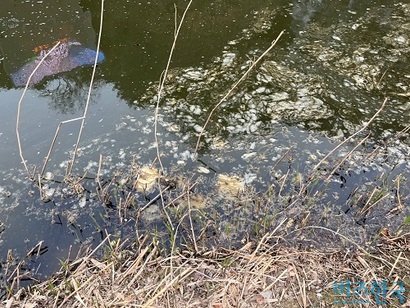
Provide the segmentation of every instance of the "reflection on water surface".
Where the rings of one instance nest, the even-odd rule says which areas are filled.
[[[377,1],[220,1],[196,2],[188,14],[179,39],[160,105],[158,138],[167,177],[162,185],[178,184],[163,201],[168,202],[182,190],[186,177],[195,182],[192,203],[199,207],[195,232],[206,235],[206,244],[234,246],[242,239],[258,237],[262,224],[265,231],[275,228],[278,220],[288,218],[287,229],[278,231],[292,244],[295,238],[313,242],[323,235],[321,244],[332,245],[324,234],[304,234],[300,226],[306,223],[339,228],[340,232],[360,243],[369,243],[382,225],[395,230],[409,213],[408,181],[409,134],[399,134],[409,123],[409,79],[406,63],[409,53],[408,25],[410,21],[409,4]],[[131,191],[139,171],[155,170],[156,150],[153,133],[155,97],[159,78],[165,66],[173,37],[174,1],[135,3],[121,1],[106,2],[102,48],[106,60],[97,69],[97,78],[75,173],[84,178],[76,188],[80,195],[62,182],[78,129],[78,122],[63,126],[48,167],[42,191],[47,198],[41,200],[38,187],[27,181],[19,161],[14,128],[17,102],[22,92],[11,84],[10,74],[17,71],[54,42],[71,43],[70,48],[78,48],[74,55],[67,51],[68,59],[94,50],[100,10],[98,1],[60,1],[50,3],[5,1],[0,20],[4,71],[1,72],[0,154],[0,259],[5,263],[8,250],[20,259],[41,240],[48,248],[47,253],[30,261],[40,274],[48,275],[59,266],[56,258],[65,259],[71,244],[76,252],[82,245],[98,245],[106,230],[125,237],[137,229],[142,233],[155,229],[167,240],[167,218],[157,197],[158,189]],[[23,105],[21,127],[23,149],[29,164],[41,166],[59,122],[82,115],[91,69],[83,67],[67,72],[60,68],[30,88]],[[220,107],[210,121],[197,160],[192,161],[196,140],[210,111],[283,28],[287,33],[276,47]],[[321,166],[316,182],[308,183],[307,177],[320,159],[340,142],[360,129],[378,109],[387,95],[389,103],[365,133],[343,147]],[[189,202],[183,199],[167,210],[171,220],[177,222]],[[100,184],[112,194],[103,203],[96,192]],[[368,133],[369,137],[331,174],[333,169]],[[225,186],[238,188],[241,194],[227,197]],[[135,210],[151,203],[137,221]],[[177,1],[179,17],[187,1]],[[132,200],[132,207],[123,209],[124,200]],[[396,212],[397,199],[404,206]],[[95,182],[98,173],[102,183]],[[329,175],[330,183],[323,181]]]

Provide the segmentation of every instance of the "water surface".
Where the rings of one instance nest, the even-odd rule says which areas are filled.
[[[194,192],[204,207],[197,218],[196,231],[200,232],[206,222],[217,216],[207,233],[208,244],[235,245],[243,239],[257,237],[262,220],[266,222],[266,231],[275,228],[283,217],[290,220],[288,238],[297,237],[298,224],[309,214],[313,224],[337,228],[359,243],[369,242],[381,227],[396,229],[409,213],[408,164],[409,151],[408,134],[399,134],[409,123],[409,74],[406,69],[410,43],[409,33],[410,9],[408,4],[391,1],[219,1],[195,2],[187,15],[176,49],[160,106],[159,137],[163,165],[170,177],[191,178],[198,183]],[[18,101],[23,90],[13,85],[9,74],[33,56],[33,49],[70,36],[90,48],[96,49],[96,31],[99,27],[100,2],[96,1],[31,1],[20,3],[11,0],[2,2],[0,42],[3,67],[0,71],[0,166],[0,259],[3,265],[0,272],[5,275],[7,253],[11,251],[16,263],[41,241],[46,252],[38,257],[28,257],[27,267],[32,276],[45,277],[57,269],[70,250],[74,254],[83,246],[98,244],[108,231],[122,236],[156,229],[166,234],[166,219],[158,201],[136,222],[133,211],[124,216],[118,214],[119,199],[112,198],[108,204],[102,204],[95,194],[99,157],[103,157],[101,175],[105,184],[115,177],[120,181],[132,177],[132,160],[141,166],[157,160],[153,131],[157,83],[166,64],[173,37],[175,18],[174,1],[135,3],[120,1],[106,1],[101,47],[106,59],[98,67],[85,129],[74,173],[87,178],[84,182],[85,192],[79,196],[58,182],[63,180],[80,124],[75,122],[63,126],[46,171],[52,180],[44,187],[51,197],[41,201],[38,188],[27,177],[20,160],[15,131]],[[58,124],[62,121],[81,116],[84,109],[92,68],[79,67],[73,70],[47,77],[28,90],[21,109],[20,131],[24,156],[29,166],[41,168]],[[366,132],[371,136],[335,173],[327,186],[312,186],[313,191],[326,187],[326,192],[317,203],[297,202],[300,174],[308,174],[319,160],[342,140],[357,131],[377,110],[387,96],[387,106]],[[287,31],[274,49],[217,111],[208,126],[199,150],[198,160],[192,160],[198,134],[211,109],[282,30]],[[218,177],[221,173],[240,178],[254,199],[231,200],[218,191]],[[391,191],[388,197],[363,216],[371,191],[375,189]],[[326,173],[361,140],[349,143],[322,168]],[[136,207],[142,207],[158,194],[156,190],[136,196]],[[397,214],[386,216],[397,203],[397,179],[401,180],[400,201],[404,206]],[[177,14],[180,18],[187,1],[176,1]],[[125,197],[129,192],[126,187],[117,186],[118,196]],[[271,199],[261,199],[268,190],[273,194]],[[170,209],[170,215],[177,221],[178,213]],[[367,156],[377,147],[376,156]],[[339,242],[332,237],[323,242]],[[255,207],[259,197],[264,203]]]

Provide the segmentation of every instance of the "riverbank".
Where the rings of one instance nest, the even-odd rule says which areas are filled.
[[[148,237],[137,239],[133,244],[112,240],[110,235],[99,247],[105,250],[105,256],[102,260],[94,256],[95,250],[64,263],[60,271],[44,282],[19,291],[3,303],[7,307],[204,307],[327,307],[335,305],[357,304],[380,305],[384,302],[391,307],[403,307],[410,304],[408,293],[410,266],[409,258],[410,238],[409,230],[400,234],[392,234],[385,230],[380,233],[379,239],[374,247],[366,248],[355,244],[352,250],[336,249],[322,251],[315,248],[303,247],[287,248],[281,237],[276,236],[275,231],[264,235],[259,242],[246,242],[238,250],[232,250],[220,248],[199,250],[189,246],[166,253],[160,246],[157,240],[148,241]],[[336,233],[340,241],[351,241]]]
[[[40,256],[50,249],[39,241],[17,265],[11,253],[3,265],[6,307],[38,306],[43,307],[110,307],[117,306],[174,307],[226,307],[253,306],[257,307],[310,306],[328,307],[332,305],[359,304],[380,305],[385,302],[393,306],[405,305],[408,301],[410,234],[410,222],[408,212],[407,163],[402,169],[397,163],[390,168],[385,150],[381,147],[356,149],[368,138],[347,139],[338,144],[323,157],[310,162],[311,168],[304,175],[294,167],[301,156],[291,147],[283,151],[269,171],[272,175],[272,181],[265,191],[259,191],[246,174],[243,178],[222,172],[204,173],[213,181],[205,181],[203,177],[184,177],[175,173],[165,174],[152,166],[142,166],[133,161],[107,181],[98,171],[93,179],[67,177],[62,181],[49,181],[39,186],[41,198],[47,197],[51,185],[56,185],[55,190],[74,202],[82,202],[87,199],[107,208],[104,224],[94,221],[94,234],[101,234],[102,242],[94,242],[93,247],[76,255],[69,253],[60,270],[42,281],[34,276],[41,268]],[[83,226],[72,214],[55,223],[66,224],[81,236]],[[380,159],[384,159],[384,168],[372,173],[370,167]],[[383,107],[354,136],[361,135]],[[341,199],[338,192],[345,189],[350,193]],[[350,185],[356,174],[359,185]],[[56,206],[50,213],[58,218]],[[374,180],[365,180],[371,173]],[[358,168],[364,172],[354,172]]]

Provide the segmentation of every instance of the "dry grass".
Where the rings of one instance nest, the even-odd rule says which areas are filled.
[[[410,232],[394,238],[390,233],[382,233],[379,243],[371,254],[363,249],[355,251],[345,251],[337,250],[324,252],[311,250],[283,247],[280,243],[280,239],[271,233],[266,235],[257,243],[249,242],[237,251],[223,249],[207,250],[196,253],[190,250],[176,252],[172,255],[166,255],[155,241],[141,239],[135,248],[127,247],[117,241],[105,240],[106,257],[102,260],[94,257],[95,250],[67,264],[50,279],[27,289],[21,289],[4,303],[8,307],[262,307],[332,307],[336,301],[346,299],[346,294],[337,295],[334,291],[334,283],[349,280],[353,283],[363,281],[370,288],[371,282],[387,280],[389,290],[394,282],[404,282],[405,286],[409,285],[410,264],[409,260]],[[352,295],[351,299],[368,300],[371,306],[376,306],[375,296],[371,293],[367,295]],[[390,290],[382,300],[393,306],[400,306],[399,301]],[[403,292],[404,301],[407,308],[410,303],[408,293]]]
[[[20,288],[19,284],[24,275],[19,273],[20,265],[8,276],[14,277],[9,288],[8,299],[2,303],[7,307],[222,307],[332,307],[337,301],[347,299],[346,294],[335,294],[334,284],[348,280],[352,282],[364,282],[370,290],[372,282],[386,280],[388,290],[397,282],[403,282],[408,289],[410,268],[409,256],[410,246],[410,233],[403,230],[400,235],[392,235],[387,229],[382,231],[378,242],[371,252],[343,235],[329,229],[339,238],[354,244],[355,250],[335,249],[309,249],[298,247],[290,248],[283,245],[282,239],[275,231],[266,234],[257,242],[246,242],[238,251],[222,248],[211,249],[198,247],[191,217],[190,192],[193,186],[187,185],[187,189],[167,205],[164,201],[163,194],[169,187],[162,190],[158,179],[159,195],[139,210],[139,214],[160,198],[164,207],[187,195],[189,226],[192,233],[193,247],[176,248],[176,239],[171,239],[171,252],[165,249],[154,239],[148,236],[136,239],[136,244],[126,246],[126,242],[111,240],[109,235],[96,249],[64,263],[60,270],[47,280],[27,288]],[[162,170],[161,156],[157,134],[157,122],[161,94],[177,38],[186,12],[190,6],[190,1],[176,29],[168,63],[159,88],[155,116],[155,134],[158,162]],[[274,42],[232,87],[210,113],[198,137],[195,153],[199,149],[201,139],[213,113],[266,54],[273,48],[283,31]],[[363,133],[386,106],[386,99],[378,110],[362,128],[339,145],[321,160],[311,171],[315,174],[319,166],[341,147]],[[100,177],[102,161],[101,155],[97,177],[100,201],[104,204],[110,201],[110,188],[115,185],[114,179],[103,187]],[[133,194],[127,194],[127,198],[118,204],[119,217],[135,202]],[[365,136],[340,162],[326,177],[327,182],[334,173],[369,136]],[[71,163],[67,173],[71,174],[88,106],[89,96],[83,117],[69,121],[83,120]],[[314,182],[314,176],[304,185],[300,179],[300,191],[291,205],[310,196],[304,194],[309,184]],[[352,295],[351,299],[367,301],[370,306],[377,306],[376,297],[370,294]],[[400,306],[399,301],[390,289],[382,300],[393,306]],[[370,202],[376,192],[374,188],[360,214],[367,212],[379,201]],[[82,193],[81,180],[69,181],[78,195]],[[289,180],[289,169],[282,179],[278,196],[282,195],[285,185]],[[396,180],[399,211],[403,208],[400,196],[400,176]],[[140,177],[140,173],[136,172],[130,176],[134,191]],[[40,175],[43,174],[58,134],[58,128],[55,137]],[[41,241],[28,255],[41,253]],[[403,293],[405,306],[410,306],[408,291]],[[100,249],[105,249],[105,256],[99,259],[95,254]],[[31,175],[25,163],[19,139],[20,155],[27,171]],[[176,237],[179,225],[175,230],[171,218],[167,217]],[[290,153],[290,148],[275,165],[273,169]],[[318,226],[301,227],[306,231],[310,228],[325,228]],[[16,128],[18,137],[19,122],[18,118]],[[93,84],[91,79],[89,94]]]
[[[386,281],[388,291],[385,298],[379,298],[392,306],[401,306],[391,289],[400,287],[396,283],[403,282],[406,289],[410,284],[409,272],[410,233],[407,220],[394,232],[392,228],[382,230],[370,247],[365,247],[337,231],[326,228],[317,223],[307,224],[310,213],[307,206],[306,215],[294,231],[289,229],[286,233],[298,238],[297,243],[303,242],[303,236],[313,229],[331,233],[333,241],[348,242],[351,249],[335,244],[332,250],[318,234],[323,244],[321,248],[303,248],[295,244],[290,248],[284,245],[283,228],[287,229],[291,226],[283,220],[271,233],[258,234],[259,242],[244,242],[241,248],[232,250],[220,247],[213,249],[201,247],[204,243],[200,240],[207,227],[206,223],[201,231],[196,230],[191,217],[191,205],[195,183],[187,183],[176,196],[162,199],[162,193],[171,191],[171,184],[149,168],[139,167],[134,160],[128,174],[122,174],[103,185],[100,178],[100,170],[97,174],[97,192],[102,203],[109,202],[113,194],[111,189],[120,182],[129,184],[130,188],[116,204],[120,217],[124,216],[136,201],[134,192],[142,187],[146,190],[150,182],[166,186],[158,195],[145,205],[138,207],[137,217],[160,198],[164,209],[175,206],[178,199],[186,202],[188,206],[187,212],[179,218],[179,224],[167,215],[167,221],[175,222],[168,242],[172,246],[166,249],[153,236],[137,237],[131,241],[136,244],[126,246],[126,242],[121,243],[108,237],[94,250],[64,263],[60,271],[47,280],[25,288],[20,288],[20,282],[28,278],[19,264],[13,272],[6,271],[8,279],[7,299],[3,304],[8,307],[225,307],[330,307],[345,300],[366,302],[370,307],[377,306],[376,290],[372,288],[372,283]],[[334,171],[317,174],[315,167],[306,182],[299,179],[300,192],[293,192],[294,200],[290,206],[300,201],[318,201],[320,191],[315,189],[305,194],[310,185],[315,185],[315,179],[329,180]],[[352,282],[352,289],[358,286],[353,283],[365,282],[369,294],[353,294],[349,299],[345,293],[336,294],[333,284],[348,281]],[[390,212],[403,211],[407,198],[401,190],[405,182],[400,174],[394,181],[396,192],[396,205]],[[386,198],[387,191],[376,198],[377,188],[368,190],[368,198],[359,214],[363,214],[372,210]],[[274,199],[269,193],[260,203],[273,206],[270,202],[287,194],[284,188],[292,180],[289,171],[277,182],[281,186]],[[72,180],[74,194],[81,194],[83,178]],[[38,243],[27,255],[42,254],[42,244]],[[184,238],[182,228],[190,239],[188,244],[180,244],[176,237]],[[338,166],[345,163],[357,146],[340,159]],[[410,306],[407,290],[403,294],[403,307]],[[290,154],[290,148],[279,160],[273,169]],[[338,150],[338,146],[319,163],[317,167]],[[106,252],[101,259],[94,254],[101,249]],[[100,156],[99,171],[104,160]],[[376,115],[382,110],[386,102],[383,103]],[[289,209],[288,218],[294,216]],[[357,143],[359,144],[366,140],[366,136]]]

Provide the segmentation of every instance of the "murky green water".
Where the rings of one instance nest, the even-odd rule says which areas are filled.
[[[410,5],[404,2],[386,1],[215,1],[194,1],[181,31],[160,105],[159,135],[163,164],[169,176],[189,178],[198,182],[194,192],[205,206],[197,218],[195,229],[199,233],[208,222],[213,220],[206,232],[207,243],[229,245],[258,234],[262,225],[268,230],[275,228],[282,219],[288,219],[286,235],[289,239],[311,237],[298,231],[298,224],[309,216],[310,224],[338,228],[346,235],[360,243],[369,242],[381,226],[396,229],[409,214],[408,163],[410,153],[408,133],[398,134],[410,124],[410,115],[408,58],[410,51]],[[166,65],[174,31],[174,2],[106,1],[101,48],[106,60],[98,66],[91,103],[79,156],[74,171],[91,179],[84,183],[85,193],[79,198],[57,182],[63,179],[80,124],[75,122],[63,126],[46,171],[57,180],[46,183],[47,202],[41,201],[38,189],[26,179],[19,155],[15,130],[18,101],[23,90],[14,86],[10,75],[33,58],[33,50],[67,38],[89,49],[96,49],[96,31],[99,27],[100,1],[17,1],[5,0],[0,15],[0,40],[3,67],[0,71],[0,175],[0,274],[6,276],[6,259],[8,250],[19,260],[42,240],[47,252],[38,257],[31,257],[28,268],[34,276],[48,275],[60,266],[56,258],[65,259],[71,245],[74,253],[83,245],[98,244],[106,230],[120,234],[132,234],[137,226],[140,232],[153,229],[164,230],[166,219],[158,203],[151,206],[136,223],[131,210],[129,216],[118,215],[118,199],[110,199],[110,206],[103,206],[95,194],[99,156],[103,156],[102,177],[106,183],[120,170],[119,181],[132,177],[130,165],[133,159],[141,166],[156,159],[153,124],[158,80]],[[28,91],[22,106],[20,128],[24,156],[30,166],[41,166],[59,122],[83,115],[92,67],[78,67],[70,71],[46,77]],[[314,205],[297,197],[302,192],[300,174],[309,174],[316,163],[342,140],[359,130],[379,108],[387,96],[388,104],[360,138],[342,148],[322,170],[325,174],[369,132],[371,137],[335,172],[327,187],[320,181],[307,188],[305,192],[325,191]],[[206,129],[197,160],[192,159],[198,135],[210,111],[283,29],[285,33],[277,45],[215,113]],[[217,178],[221,173],[241,178],[251,199],[229,200],[218,191]],[[390,191],[378,206],[366,211],[373,192]],[[136,196],[136,207],[144,205],[158,193],[154,191]],[[176,1],[177,15],[181,17],[187,1]],[[323,237],[323,243],[336,242],[327,234],[315,233],[312,238]],[[396,214],[385,216],[397,203],[397,197],[403,206]],[[119,196],[125,198],[129,192],[126,187],[115,187]],[[171,217],[178,221],[178,211],[170,210]],[[267,191],[273,195],[266,199]]]

